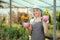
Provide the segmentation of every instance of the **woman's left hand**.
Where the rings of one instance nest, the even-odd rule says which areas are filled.
[[[49,23],[49,20],[43,20],[44,23]]]
[[[49,20],[44,20],[45,23],[49,23]]]
[[[45,22],[47,22],[47,20],[42,20]]]

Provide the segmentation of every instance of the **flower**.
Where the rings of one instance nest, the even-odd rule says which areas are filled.
[[[49,13],[47,9],[46,10],[43,17],[41,18],[45,21],[49,20]]]
[[[30,18],[28,16],[24,18],[28,20]]]
[[[49,12],[48,9],[46,9],[46,13],[44,14],[48,15]]]
[[[22,14],[21,19],[25,19],[25,16],[23,15]]]

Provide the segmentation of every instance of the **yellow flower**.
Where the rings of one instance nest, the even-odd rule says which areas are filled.
[[[48,10],[46,10],[46,14],[48,14]]]

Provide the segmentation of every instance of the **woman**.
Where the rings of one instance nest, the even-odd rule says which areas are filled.
[[[43,20],[42,17],[42,11],[38,8],[34,8],[33,10],[34,18],[30,20],[30,25],[29,29],[31,33],[31,40],[45,40],[45,34],[47,33],[48,29],[48,20]],[[32,29],[32,30],[31,31],[31,29]]]

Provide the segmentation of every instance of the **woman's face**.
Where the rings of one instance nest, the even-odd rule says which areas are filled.
[[[41,12],[38,8],[34,8],[33,11],[35,17],[37,17],[41,16]]]

